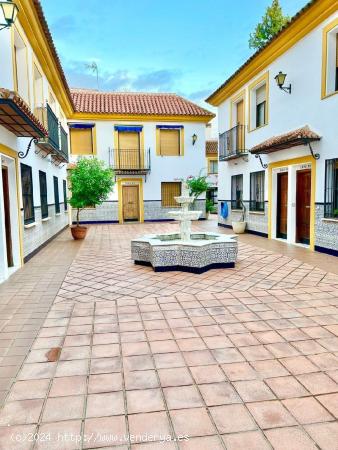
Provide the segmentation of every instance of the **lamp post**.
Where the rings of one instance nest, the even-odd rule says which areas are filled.
[[[16,4],[11,1],[0,1],[0,4],[2,16],[5,22],[4,23],[0,23],[0,30],[11,27],[15,21],[19,10]],[[1,17],[0,20],[2,19]]]
[[[282,90],[291,94],[291,84],[288,85],[290,86],[284,86],[284,83],[287,75],[284,73],[280,71],[279,72],[274,78],[276,81],[278,87]]]

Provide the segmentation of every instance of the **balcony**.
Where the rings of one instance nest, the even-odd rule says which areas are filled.
[[[68,135],[60,123],[50,106],[47,103],[46,106],[35,108],[34,113],[39,120],[44,126],[48,132],[48,135],[41,139],[39,139],[36,145],[42,150],[48,154],[51,154],[52,158],[60,163],[64,162],[68,162],[69,157],[68,152]]]
[[[248,155],[248,151],[245,147],[245,125],[238,125],[219,135],[219,160],[224,161],[241,157],[244,157]]]
[[[145,175],[150,172],[150,148],[145,152],[140,149],[110,149],[109,162],[110,160],[110,167],[112,167],[116,175],[123,174],[143,174]]]

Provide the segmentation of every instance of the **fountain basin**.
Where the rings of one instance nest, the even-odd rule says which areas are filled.
[[[202,213],[202,211],[199,211],[191,210],[183,212],[180,210],[176,211],[169,211],[168,214],[170,216],[176,220],[180,221],[185,220],[185,221],[190,220],[198,220],[200,216]]]
[[[202,273],[213,268],[225,268],[234,267],[236,261],[238,249],[237,236],[232,236],[209,232],[205,233],[196,232],[190,234],[190,240],[182,240],[179,233],[153,234],[131,240],[131,255],[136,265],[137,264],[152,266],[155,272],[160,272],[173,270],[177,270],[196,273]]]

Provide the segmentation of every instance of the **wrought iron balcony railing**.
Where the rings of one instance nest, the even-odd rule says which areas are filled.
[[[68,152],[68,135],[62,126],[57,117],[47,102],[45,106],[35,108],[34,113],[36,116],[44,126],[48,132],[48,135],[44,138],[39,139],[37,144],[40,148],[48,153],[52,154],[55,159],[61,162],[68,162],[69,157]]]
[[[222,161],[240,157],[248,155],[248,151],[245,147],[245,125],[238,125],[219,135],[219,160]]]
[[[109,157],[110,162],[110,166],[114,169],[115,173],[146,173],[150,172],[150,149],[145,151],[139,148],[140,149],[111,149]]]

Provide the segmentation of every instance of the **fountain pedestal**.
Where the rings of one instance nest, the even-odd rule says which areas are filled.
[[[202,212],[200,211],[189,211],[189,206],[195,199],[189,195],[188,186],[184,183],[182,187],[182,195],[174,198],[178,203],[183,204],[181,210],[175,211],[170,211],[169,215],[180,222],[180,233],[152,234],[131,240],[131,254],[132,258],[136,264],[148,265],[153,267],[154,271],[162,271],[175,270],[186,271],[196,273],[201,273],[213,268],[219,268],[234,267],[237,256],[238,249],[237,236],[233,235],[232,236],[209,232],[191,233],[191,221],[199,218]]]

